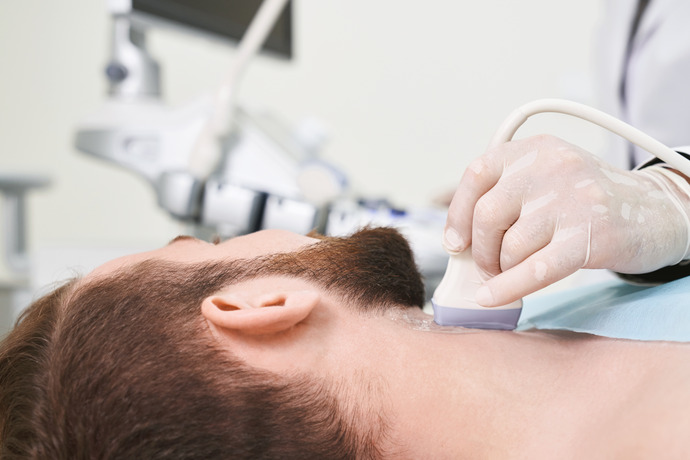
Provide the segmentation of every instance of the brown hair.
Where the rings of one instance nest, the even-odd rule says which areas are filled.
[[[343,381],[336,384],[310,376],[288,378],[250,367],[217,347],[205,328],[199,309],[202,299],[223,287],[250,277],[272,274],[301,276],[342,294],[347,303],[405,305],[422,305],[424,298],[423,287],[406,242],[399,235],[378,229],[365,231],[347,239],[331,239],[296,253],[278,254],[250,261],[240,260],[186,265],[152,258],[92,282],[72,281],[32,304],[0,347],[0,458],[94,459],[129,458],[246,458],[256,459],[283,458],[379,458],[386,438],[386,423],[374,397],[360,405],[361,396]],[[367,391],[380,391],[379,385],[364,381]]]

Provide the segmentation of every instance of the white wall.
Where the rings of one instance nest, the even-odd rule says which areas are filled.
[[[317,116],[329,125],[333,136],[325,154],[348,172],[355,187],[364,194],[388,197],[398,204],[422,204],[457,182],[468,160],[480,154],[502,118],[518,105],[541,97],[564,97],[592,103],[588,84],[592,29],[599,14],[599,1],[505,0],[459,1],[437,0],[295,0],[296,58],[288,63],[262,57],[254,63],[242,88],[241,100],[249,106],[267,107],[295,123],[305,116]],[[180,226],[157,208],[153,191],[137,176],[76,152],[71,143],[76,123],[102,103],[106,87],[102,72],[107,56],[110,24],[102,0],[1,0],[0,9],[0,172],[46,172],[55,179],[51,189],[35,194],[30,201],[30,243],[33,251],[62,246],[121,246],[160,245],[181,231]],[[151,32],[151,50],[163,67],[165,100],[178,105],[217,85],[233,57],[232,47],[166,31]],[[599,145],[598,133],[576,123],[545,120],[531,122],[524,132],[550,131],[595,150]]]

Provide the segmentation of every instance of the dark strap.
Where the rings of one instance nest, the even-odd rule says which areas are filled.
[[[657,164],[664,163],[664,161],[657,157],[656,157],[635,168],[636,169],[641,169]],[[690,154],[684,153],[685,152],[676,151],[676,153],[680,154],[680,155],[689,160],[690,160]]]
[[[627,110],[627,83],[630,58],[631,58],[633,47],[633,43],[638,31],[643,15],[651,0],[638,0],[637,8],[631,25],[627,43],[619,87],[619,97],[623,110]],[[629,143],[628,152],[629,169],[634,168],[634,146]]]
[[[619,96],[622,103],[625,107],[627,100],[626,101],[627,95],[626,93],[627,89],[627,76],[630,58],[632,54],[633,44],[635,38],[637,34],[642,17],[650,2],[650,0],[638,0],[637,8],[631,26],[626,47],[625,55],[619,88]]]

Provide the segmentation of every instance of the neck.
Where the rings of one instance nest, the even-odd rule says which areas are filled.
[[[435,332],[403,327],[399,333],[391,335],[390,354],[382,371],[388,373],[388,390],[393,447],[397,446],[405,458],[446,458],[451,451],[454,458],[504,458],[517,451],[526,452],[538,445],[542,455],[558,454],[540,441],[544,439],[559,439],[561,449],[582,439],[580,424],[598,412],[605,399],[595,396],[584,398],[582,392],[596,387],[597,379],[601,384],[603,366],[598,366],[589,349],[601,340],[584,335],[566,337],[540,333],[464,330],[459,333]],[[556,432],[564,427],[568,427],[567,432]]]

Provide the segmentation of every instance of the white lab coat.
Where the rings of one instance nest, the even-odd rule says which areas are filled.
[[[619,89],[628,38],[632,21],[637,5],[637,0],[603,0],[604,7],[602,19],[595,39],[597,76],[595,86],[599,88],[599,99],[602,109],[642,130],[671,147],[690,144],[690,0],[651,0],[641,20],[633,45],[627,76],[627,109],[622,107],[619,97]],[[610,145],[602,155],[609,162],[623,168],[629,167],[629,146],[622,139],[612,136]],[[651,157],[648,153],[638,148],[634,152],[634,164],[640,164]]]

